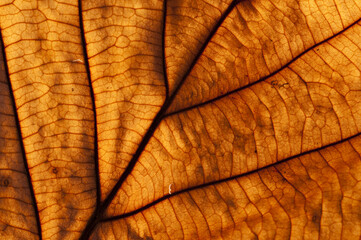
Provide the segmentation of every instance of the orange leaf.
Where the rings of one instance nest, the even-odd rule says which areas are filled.
[[[1,54],[0,59],[0,222],[0,237],[10,239],[314,239],[358,239],[361,235],[361,220],[358,213],[361,206],[361,154],[361,3],[357,1],[236,0],[212,1],[177,0],[171,1],[50,0],[46,1],[7,0],[0,3]]]

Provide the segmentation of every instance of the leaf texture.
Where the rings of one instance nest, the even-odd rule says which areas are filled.
[[[21,140],[19,129],[17,112],[14,106],[14,99],[10,88],[10,84],[6,75],[6,66],[3,60],[3,54],[1,51],[0,67],[0,99],[1,103],[0,112],[0,177],[0,210],[0,223],[0,237],[11,236],[18,239],[26,235],[28,239],[36,239],[39,231],[36,226],[40,226],[37,207],[34,203],[34,194],[32,190],[32,184],[24,152],[23,151],[24,147]]]
[[[10,0],[0,3],[1,55],[0,88],[0,237],[12,239],[357,239],[361,236],[360,200],[361,144],[361,1],[231,0],[208,1],[172,0],[167,1],[55,0],[42,1]]]

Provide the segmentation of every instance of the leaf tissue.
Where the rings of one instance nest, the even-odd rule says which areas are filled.
[[[276,0],[39,0],[1,0],[0,8],[0,239],[7,239],[217,239],[360,239],[361,233],[361,0]]]

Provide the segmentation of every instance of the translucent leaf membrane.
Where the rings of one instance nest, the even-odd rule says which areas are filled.
[[[92,83],[94,88],[98,132],[99,166],[100,181],[102,186],[102,200],[106,197],[124,171],[148,128],[164,101],[165,95],[165,85],[162,66],[162,37],[161,33],[163,22],[163,17],[162,13],[163,3],[155,0],[146,2],[136,1],[83,1],[84,30],[87,46]]]
[[[325,239],[356,239],[361,237],[360,205],[361,99],[361,5],[359,1],[272,1],[268,0],[178,1],[51,0],[47,1],[9,0],[0,2],[0,27],[6,66],[0,77],[0,236],[4,238],[27,239]]]
[[[182,86],[168,112],[177,111],[198,104],[203,103],[239,88],[255,82],[262,78],[274,73],[308,49],[334,35],[338,33],[356,21],[361,18],[361,5],[359,1],[338,2],[328,1],[324,2],[304,1],[277,1],[260,0],[256,1],[243,1],[238,4],[224,21],[208,44],[206,48]]]
[[[96,199],[96,190],[94,164],[94,119],[86,71],[83,63],[74,60],[83,59],[83,49],[80,35],[78,9],[76,4],[53,1],[16,1],[11,4],[0,6],[0,21],[10,78],[13,89],[25,151],[38,208],[42,231],[41,236],[45,239],[76,239],[85,226],[87,219],[94,210]],[[22,210],[19,205],[18,212]]]
[[[158,203],[121,219],[104,222],[94,233],[91,239],[358,239],[361,233],[361,224],[359,220],[360,198],[361,187],[360,183],[361,159],[361,140],[359,135],[344,142],[290,160],[253,173],[223,182],[166,197]]]
[[[356,24],[350,29],[309,51],[273,76],[248,87],[203,105],[166,117],[154,134],[127,180],[108,210],[109,216],[118,215],[135,210],[160,198],[169,192],[169,185],[173,183],[177,191],[202,184],[220,180],[259,169],[290,157],[331,144],[359,133],[361,129],[360,112],[361,106],[358,100],[361,88],[360,75],[361,44],[356,40],[361,38],[361,26]]]
[[[4,57],[2,52],[0,52],[0,141],[0,238],[8,239],[13,238],[20,239],[24,237],[28,239],[37,239],[38,233],[35,208],[34,209],[35,200],[32,196],[29,186],[30,183],[26,169],[26,161],[21,149],[21,141],[14,111],[14,101],[11,94],[11,87],[8,80],[5,69]],[[0,42],[0,48],[2,49],[2,45]]]
[[[172,94],[186,72],[202,47],[208,36],[215,27],[215,26],[231,3],[232,0],[216,1],[171,0],[173,1],[167,1],[167,6],[165,40],[165,53],[167,65],[167,71],[169,82],[170,94]]]

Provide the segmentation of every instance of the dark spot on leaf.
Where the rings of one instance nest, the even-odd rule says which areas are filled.
[[[72,91],[74,91],[74,88],[72,88]]]
[[[237,207],[233,200],[232,199],[228,199],[226,202],[229,207],[233,207],[231,208],[237,209]]]
[[[242,1],[242,4],[245,10],[252,16],[258,16],[259,14],[258,10],[257,10],[251,2],[247,1]],[[240,0],[239,2],[241,2]]]
[[[108,6],[106,3],[105,5],[101,6],[101,17],[104,19],[106,19],[112,16],[113,12],[112,10],[112,6]]]
[[[57,168],[53,168],[52,171],[52,172],[56,174],[58,172]]]
[[[36,40],[41,42],[46,40],[47,39],[43,36],[39,35],[38,36],[36,39]]]
[[[254,153],[257,153],[257,150],[254,150]]]
[[[198,165],[195,170],[194,174],[195,174],[197,179],[199,179],[203,180],[204,178],[204,172],[203,167],[202,165]]]
[[[274,85],[275,87],[278,83],[278,81],[277,80],[273,80],[272,79],[271,84],[274,89]]]
[[[314,214],[312,217],[312,222],[317,223],[319,223],[320,220],[318,214]]]
[[[234,131],[234,146],[241,151],[244,152],[246,151],[245,147],[247,144],[249,140],[249,136],[242,133],[242,132],[235,130]]]
[[[8,179],[6,179],[3,181],[3,185],[6,187],[9,186],[9,182],[10,183]]]
[[[137,240],[151,239],[153,238],[151,238],[148,236],[147,236],[144,238],[141,237],[133,230],[129,224],[127,224],[128,230],[128,238],[134,240],[132,239]]]

